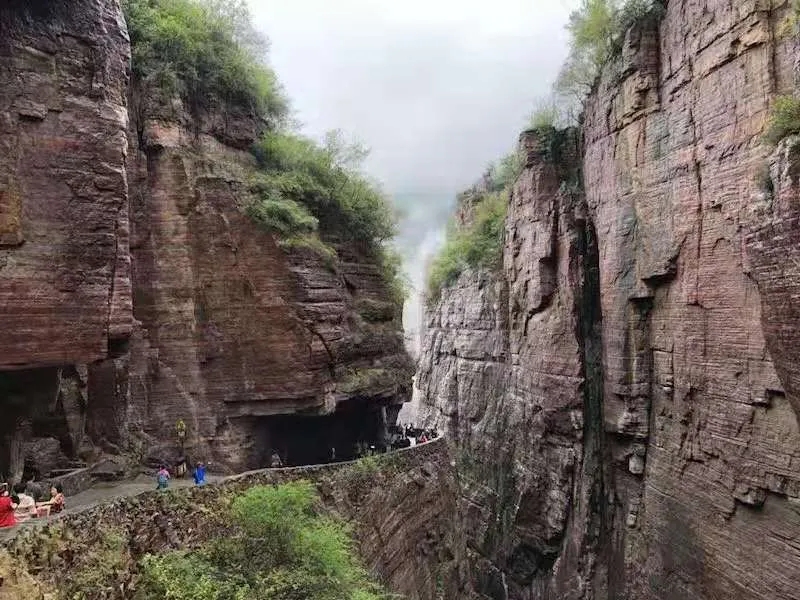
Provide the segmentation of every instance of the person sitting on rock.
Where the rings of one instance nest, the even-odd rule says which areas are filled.
[[[204,462],[199,462],[196,467],[194,471],[194,481],[197,486],[201,486],[205,485],[206,481],[206,466]]]
[[[14,517],[17,523],[22,523],[27,521],[32,518],[36,518],[37,514],[36,509],[36,503],[33,497],[27,494],[27,485],[22,482],[14,484],[13,491],[18,500],[17,505],[14,511]]]
[[[45,504],[49,505],[51,513],[59,513],[65,508],[65,496],[63,492],[63,485],[60,483],[56,483],[51,486],[50,493],[50,500]]]
[[[169,471],[167,470],[166,466],[162,464],[156,476],[157,482],[157,489],[162,491],[167,489],[169,483],[170,477]]]
[[[15,513],[15,509],[19,503],[19,498],[14,494],[9,492],[8,484],[4,483],[0,485],[0,528],[12,527],[16,525]]]

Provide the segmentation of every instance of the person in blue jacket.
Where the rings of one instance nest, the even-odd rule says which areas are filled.
[[[206,475],[206,467],[205,463],[201,462],[197,464],[197,465],[194,471],[194,480],[196,485],[201,486],[205,485],[206,481],[205,479]]]

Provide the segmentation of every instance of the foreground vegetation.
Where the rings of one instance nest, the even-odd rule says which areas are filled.
[[[382,600],[390,596],[372,580],[356,556],[349,526],[340,520],[320,513],[318,495],[312,483],[300,481],[275,487],[258,487],[249,490],[234,500],[231,510],[233,525],[231,534],[195,551],[178,551],[160,555],[147,555],[141,562],[142,573],[135,597],[140,600],[162,599],[177,600],[239,600],[244,598],[270,600]]]
[[[300,135],[289,126],[289,104],[274,72],[264,63],[268,41],[254,30],[245,0],[123,0],[132,46],[134,84],[163,107],[173,106],[172,98],[180,98],[185,111],[197,119],[211,110],[256,117],[264,123],[264,133],[251,149],[259,167],[253,174],[250,190],[251,196],[244,209],[251,218],[276,236],[281,246],[288,249],[304,248],[320,255],[332,270],[337,263],[336,242],[351,242],[381,266],[383,278],[395,300],[401,302],[404,294],[399,260],[387,242],[396,234],[396,215],[391,203],[377,184],[363,175],[361,165],[368,152],[360,145],[346,142],[341,133],[331,132],[321,144]]]

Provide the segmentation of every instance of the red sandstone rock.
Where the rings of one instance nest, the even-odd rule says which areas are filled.
[[[100,0],[76,0],[68,11],[57,3],[29,10],[37,12],[32,18],[21,2],[0,8],[0,224],[0,369],[88,362],[107,357],[109,337],[126,337],[130,330],[130,279],[125,267],[126,257],[124,233],[127,212],[126,155],[126,94],[129,53],[126,34],[117,3]]]
[[[248,174],[255,164],[248,150],[264,124],[252,115],[213,109],[191,117],[178,100],[168,102],[136,81],[128,88],[129,44],[117,0],[82,0],[68,4],[54,2],[28,7],[16,2],[0,8],[0,401],[11,416],[0,423],[0,437],[17,440],[16,415],[64,423],[57,437],[71,438],[69,452],[75,454],[83,442],[83,422],[91,440],[109,451],[178,459],[177,420],[187,424],[186,450],[194,457],[213,461],[217,468],[256,466],[269,441],[260,417],[296,413],[323,415],[356,398],[377,409],[399,405],[407,398],[412,366],[404,350],[399,312],[392,304],[374,258],[356,246],[332,240],[341,258],[333,270],[315,254],[281,249],[272,235],[256,226],[242,211]],[[19,392],[31,381],[29,368],[88,366],[88,402],[39,403],[50,388],[50,381]],[[9,460],[6,440],[0,444],[0,467],[12,462],[19,471],[21,459]]]
[[[130,363],[94,367],[92,373],[102,380],[125,382],[116,401],[101,403],[136,415],[128,433],[140,431],[149,437],[161,457],[177,453],[174,425],[180,418],[188,424],[187,451],[233,468],[256,466],[269,445],[256,418],[289,413],[327,414],[356,394],[390,404],[402,403],[407,398],[401,383],[410,373],[397,313],[381,324],[367,324],[357,314],[356,300],[386,301],[387,292],[376,268],[364,254],[339,245],[340,262],[333,272],[320,257],[310,252],[286,252],[278,246],[275,239],[242,213],[242,179],[252,160],[249,154],[235,151],[206,136],[196,139],[179,127],[149,121],[143,129],[146,146],[138,149],[132,193],[134,313],[148,339],[133,338]],[[341,383],[353,369],[385,368],[397,374],[389,387],[342,391]],[[133,360],[144,351],[151,360]]]
[[[518,182],[509,210],[504,270],[494,279],[466,274],[431,313],[417,382],[434,419],[449,426],[463,456],[464,508],[483,592],[507,583],[510,598],[650,599],[681,598],[794,599],[800,586],[800,517],[794,507],[800,497],[800,447],[797,351],[797,193],[793,141],[782,146],[772,160],[773,198],[759,190],[769,152],[761,138],[772,97],[792,86],[793,42],[775,35],[786,13],[755,2],[670,1],[660,29],[631,31],[620,62],[608,71],[588,103],[584,122],[583,168],[585,232],[596,231],[598,288],[592,291],[591,252],[569,242],[581,217],[546,227],[559,202],[543,165],[530,164]],[[584,277],[571,276],[567,256],[584,256]],[[594,309],[587,301],[598,303],[603,321],[590,319]]]

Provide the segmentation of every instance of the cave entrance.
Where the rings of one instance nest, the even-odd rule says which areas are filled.
[[[56,470],[71,467],[82,441],[85,407],[85,380],[74,367],[55,367],[25,370],[0,372],[0,479],[7,478],[16,481],[44,477]]]
[[[268,466],[272,452],[278,452],[284,466],[299,466],[351,460],[357,458],[362,451],[370,446],[380,449],[385,447],[387,420],[387,407],[377,404],[372,400],[351,400],[338,406],[333,414],[321,416],[297,414],[262,417],[259,428],[262,442],[261,466]]]

